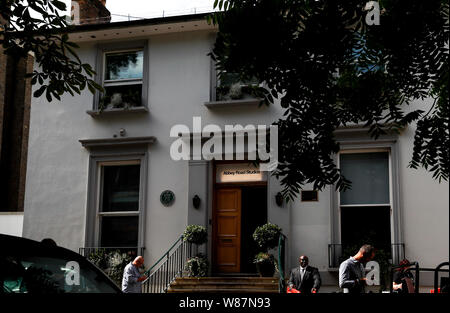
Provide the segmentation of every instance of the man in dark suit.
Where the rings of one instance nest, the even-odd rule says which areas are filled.
[[[308,265],[309,261],[308,257],[302,254],[299,259],[300,266],[292,269],[290,275],[288,283],[288,287],[297,289],[304,294],[309,294],[318,292],[321,285],[321,280],[319,272],[317,268]]]

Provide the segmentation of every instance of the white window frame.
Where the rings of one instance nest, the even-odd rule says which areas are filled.
[[[134,216],[140,216],[141,208],[142,203],[139,203],[138,211],[124,211],[102,212],[103,191],[104,179],[104,173],[103,168],[106,166],[134,165],[140,165],[140,173],[141,171],[141,161],[138,159],[134,160],[118,161],[101,161],[97,163],[98,169],[97,167],[98,182],[97,187],[96,212],[97,220],[95,232],[95,241],[99,247],[101,245],[102,217],[108,217],[113,216],[117,217]],[[139,188],[139,199],[141,196],[141,191],[142,193],[141,186]],[[139,235],[138,237],[137,247],[139,248]],[[140,223],[138,220],[138,228]]]
[[[211,85],[210,92],[210,102],[232,102],[247,101],[250,99],[254,99],[253,97],[240,99],[236,100],[218,100],[217,97],[217,87],[220,87],[220,80],[218,77],[219,71],[217,70],[215,61],[211,59],[211,70],[210,87]],[[249,85],[240,81],[240,87],[244,87]],[[259,82],[258,86],[263,87],[264,83]]]
[[[102,181],[101,177],[102,173],[101,168],[101,164],[127,164],[127,162],[134,162],[139,161],[140,165],[139,209],[138,215],[139,217],[138,248],[144,247],[147,192],[148,160],[147,143],[123,145],[119,142],[115,148],[114,144],[111,146],[102,146],[100,143],[99,146],[90,148],[88,180],[85,235],[85,247],[98,247],[100,244],[100,216],[129,215],[135,215],[136,211],[116,212],[99,212],[102,186],[101,185]]]
[[[127,108],[123,107],[110,109],[103,108],[103,112],[116,111],[147,112],[149,95],[148,97],[149,81],[149,57],[148,40],[141,40],[139,41],[113,42],[113,43],[100,44],[97,48],[96,71],[96,82],[103,87],[130,85],[135,85],[140,81],[142,85],[141,100],[139,104],[135,106]],[[143,51],[143,74],[142,79],[105,80],[106,68],[106,55],[110,54],[128,52],[132,52],[134,51]],[[100,110],[100,99],[102,95],[97,91],[94,97],[93,110],[91,111],[87,111],[88,114],[95,116]]]
[[[389,203],[383,204],[379,203],[375,204],[349,204],[345,205],[341,204],[341,193],[337,191],[338,215],[338,224],[339,242],[342,243],[342,212],[341,208],[352,207],[389,207],[390,213],[390,243],[391,247],[395,240],[394,235],[392,210],[393,206],[392,196],[393,196],[392,166],[392,162],[391,151],[389,148],[380,148],[376,149],[354,149],[342,150],[338,152],[337,157],[337,165],[340,169],[340,156],[343,154],[362,154],[382,152],[388,152],[388,164],[389,186]]]
[[[106,61],[107,59],[107,55],[115,54],[119,54],[123,53],[123,54],[142,51],[143,55],[145,54],[144,48],[140,49],[131,49],[123,50],[107,51],[103,52],[103,64],[102,83],[102,87],[106,88],[107,87],[123,86],[130,85],[141,85],[141,103],[135,107],[142,107],[143,105],[142,100],[143,84],[144,76],[144,61],[142,65],[143,66],[142,71],[142,78],[123,79],[107,80],[105,79],[106,75],[107,67]]]
[[[399,167],[399,161],[397,135],[385,135],[376,140],[370,138],[367,133],[367,129],[357,127],[352,129],[345,129],[339,130],[336,134],[341,150],[334,156],[335,164],[339,167],[340,153],[347,153],[362,152],[360,153],[372,152],[389,151],[389,171],[390,191],[389,189],[391,220],[390,218],[391,236],[391,244],[399,244],[404,243],[403,239],[402,212],[402,204],[400,194]],[[336,191],[335,187],[330,187],[331,196],[330,207],[330,244],[341,244],[341,220],[339,191]],[[399,256],[395,255],[396,250],[394,250],[393,260],[396,261]]]

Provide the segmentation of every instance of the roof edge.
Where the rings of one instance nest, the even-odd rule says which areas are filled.
[[[88,24],[72,26],[65,31],[68,33],[76,33],[109,29],[123,28],[139,26],[156,25],[170,23],[183,22],[187,22],[206,19],[206,16],[212,13],[204,13],[185,15],[165,17],[145,19],[130,21],[108,23],[92,24]]]

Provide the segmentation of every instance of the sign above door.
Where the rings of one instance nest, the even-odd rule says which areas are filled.
[[[233,163],[229,164],[216,164],[216,183],[220,183],[255,182],[263,182],[267,181],[267,172],[263,171],[260,171],[259,167],[255,166],[251,163]]]

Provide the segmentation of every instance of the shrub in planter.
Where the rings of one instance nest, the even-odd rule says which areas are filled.
[[[279,237],[282,231],[282,230],[278,225],[267,223],[267,224],[257,227],[253,234],[253,238],[257,244],[263,251],[267,251],[274,248],[278,245]]]
[[[183,240],[194,244],[200,245],[207,242],[207,231],[205,227],[204,226],[196,225],[188,225],[186,229],[183,234]]]
[[[276,267],[276,261],[273,255],[265,252],[259,252],[255,257],[254,262],[256,265],[257,270],[261,277],[271,277],[274,275]]]
[[[260,275],[264,277],[269,277],[273,276],[276,268],[276,264],[275,259],[273,255],[268,253],[268,250],[275,248],[278,244],[280,233],[281,235],[282,229],[278,225],[267,223],[267,224],[257,227],[253,234],[253,238],[258,246],[264,252],[261,252],[255,256],[254,263],[256,264],[257,270]]]
[[[207,276],[208,272],[209,264],[207,259],[203,254],[199,254],[196,256],[188,259],[188,260],[185,266],[185,269],[187,272],[188,277],[203,277]]]
[[[126,265],[132,261],[133,257],[126,253],[122,253],[118,250],[110,252],[108,252],[104,249],[99,249],[89,255],[88,259],[97,266],[107,275],[119,286],[121,285],[123,275],[123,271]]]

